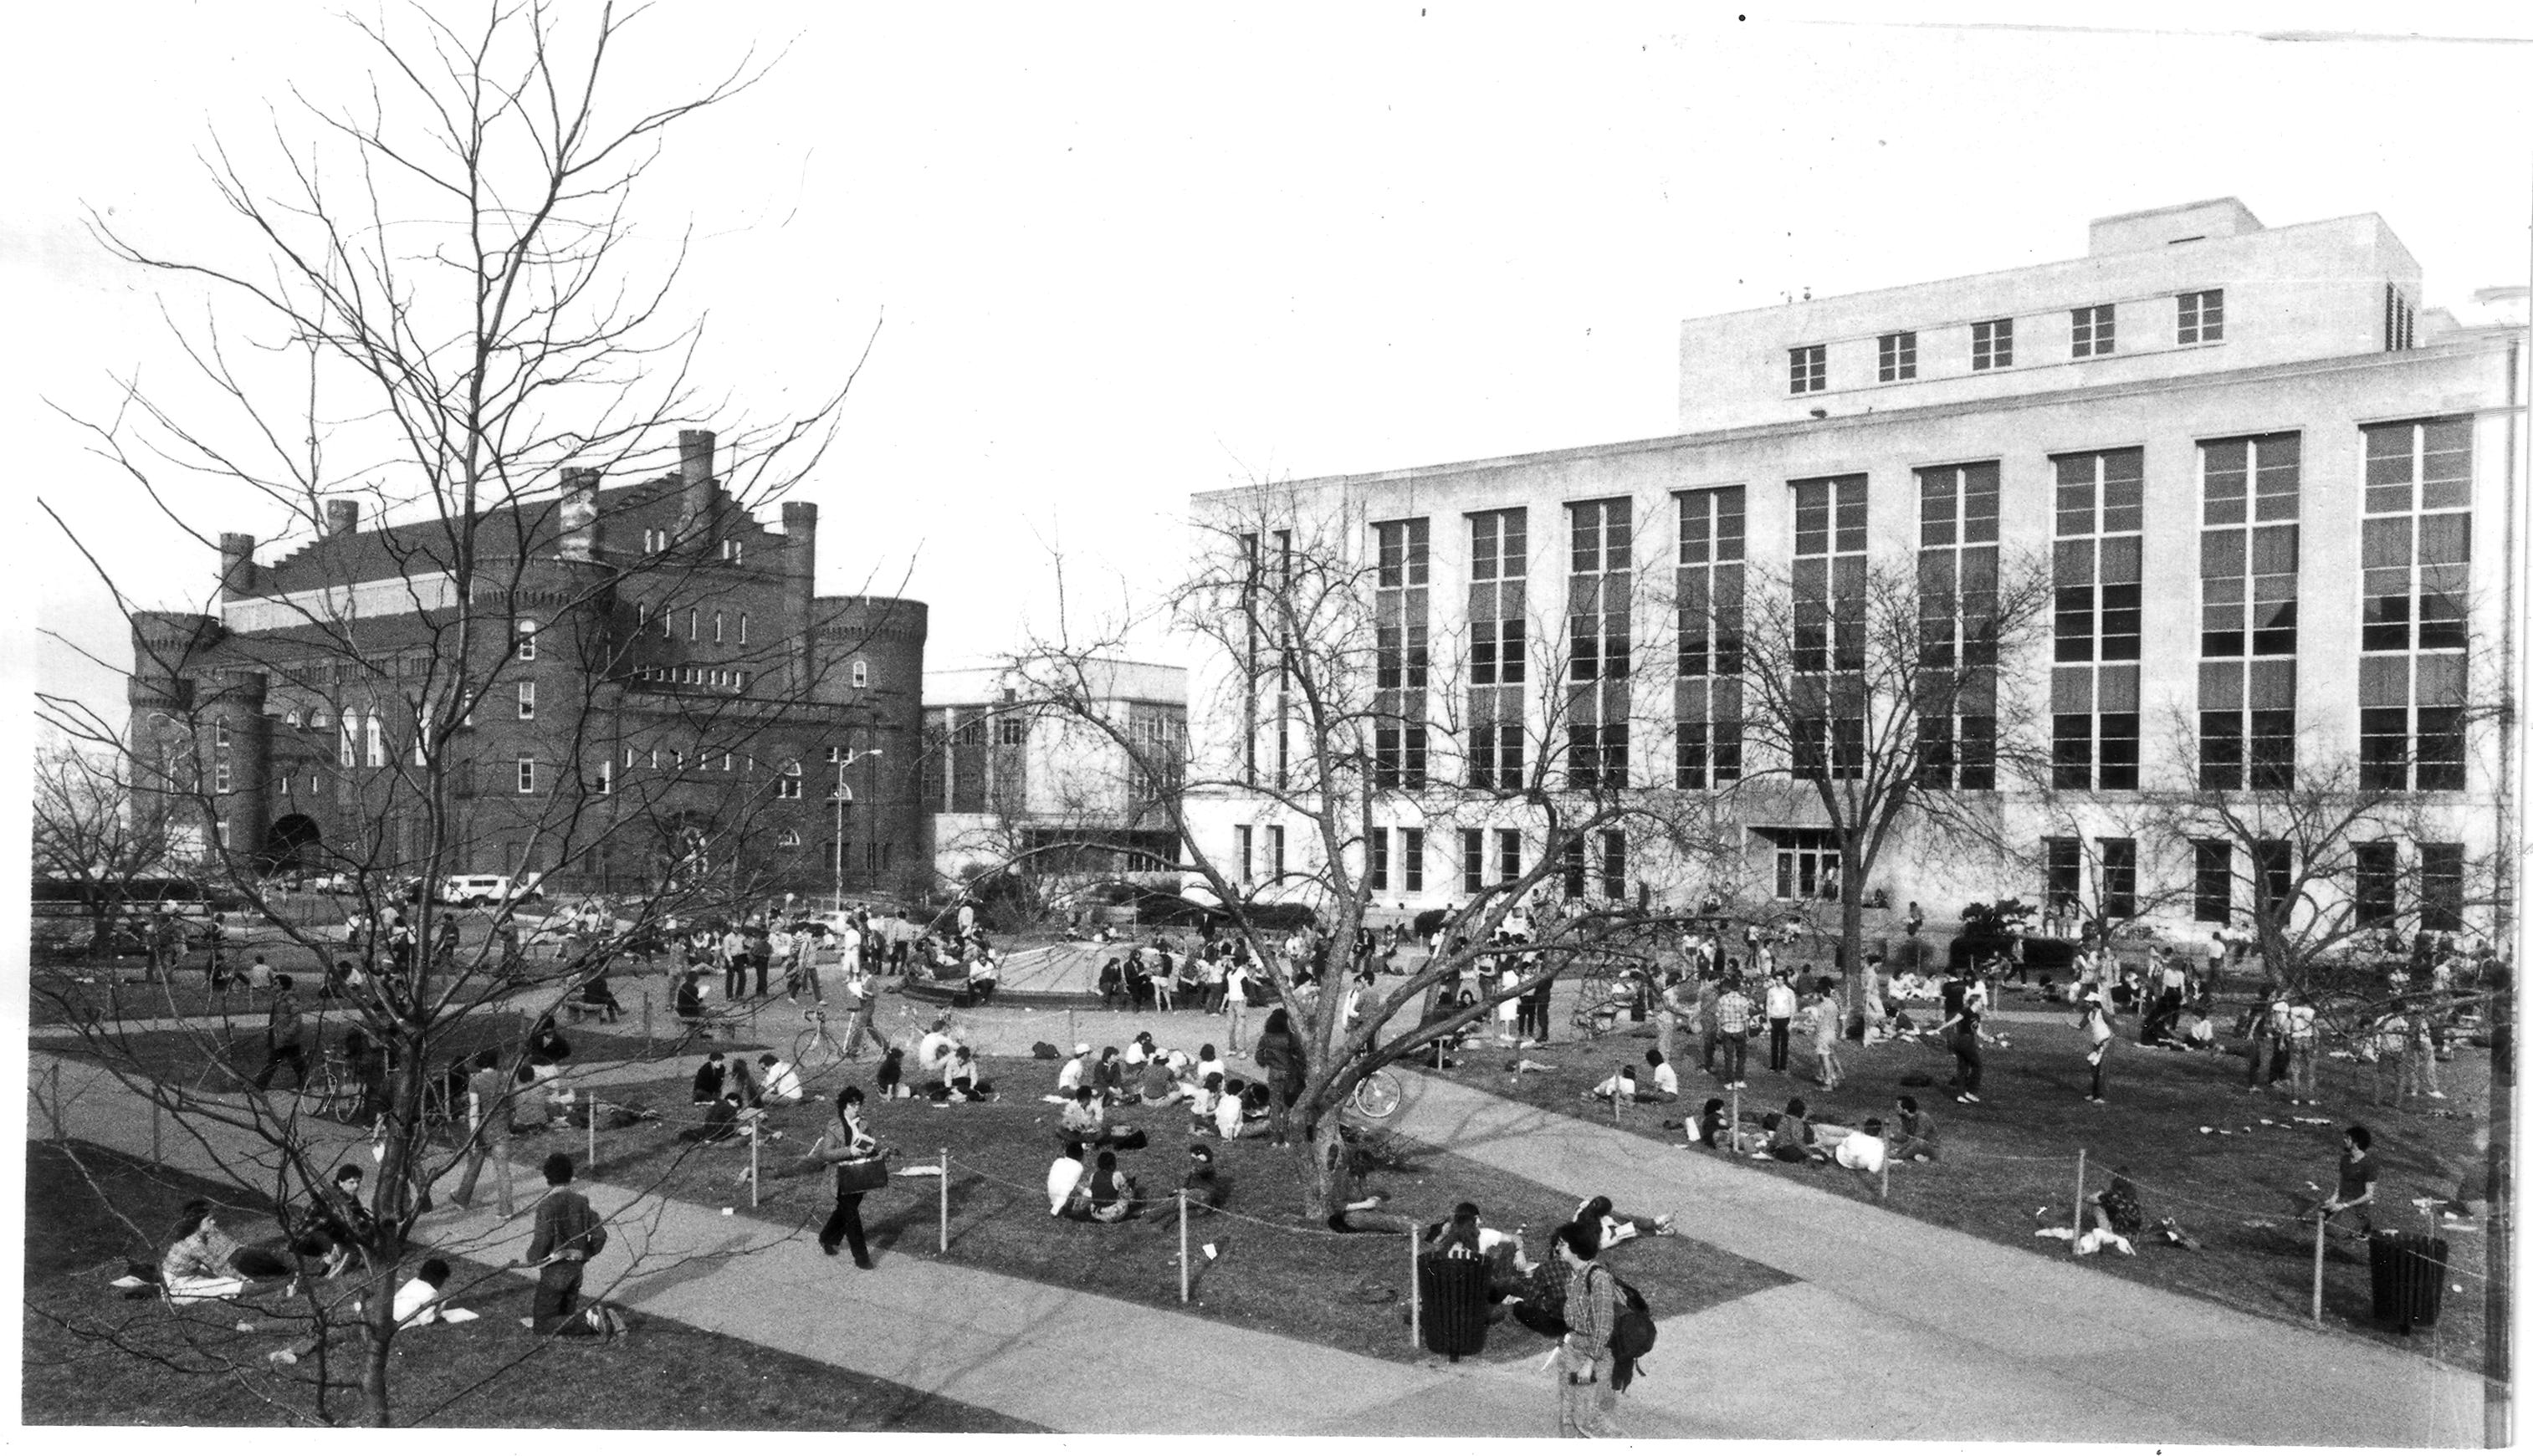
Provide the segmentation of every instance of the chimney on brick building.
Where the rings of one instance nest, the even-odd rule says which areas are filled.
[[[222,533],[219,539],[220,564],[220,595],[223,602],[237,600],[253,595],[256,571],[253,554],[257,542],[252,535],[237,533]]]
[[[815,633],[811,630],[814,606],[814,569],[818,506],[810,501],[785,501],[780,510],[785,532],[783,598],[785,616],[782,631],[797,635],[793,659],[794,672],[793,691],[805,693],[815,680]]]
[[[361,507],[356,499],[337,498],[325,501],[325,525],[324,534],[327,538],[352,535],[357,531]]]
[[[597,499],[602,473],[596,468],[575,467],[563,470],[560,513],[561,536],[559,548],[559,556],[567,561],[592,562],[597,560],[601,543]]]
[[[704,430],[679,431],[679,505],[677,539],[686,545],[693,555],[706,558],[718,550],[712,538],[714,525],[714,459],[716,438],[713,432]]]

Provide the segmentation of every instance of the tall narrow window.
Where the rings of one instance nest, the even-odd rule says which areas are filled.
[[[2200,448],[2203,507],[2201,545],[2200,787],[2210,790],[2292,788],[2294,773],[2301,442],[2295,433],[2202,441]]]
[[[776,783],[776,797],[782,799],[799,799],[802,795],[803,775],[801,762],[795,758],[786,760],[782,765]],[[698,752],[698,768],[703,767],[703,753]]]
[[[523,664],[537,661],[539,624],[533,620],[522,620],[517,623],[514,637],[516,659]]]
[[[1408,895],[1421,894],[1424,888],[1424,831],[1420,828],[1401,828],[1402,891]]]
[[[1916,334],[1913,331],[1880,334],[1878,341],[1878,381],[1886,383],[1916,379]]]
[[[2418,845],[2420,860],[2420,928],[2431,933],[2458,933],[2464,928],[2464,845],[2457,844],[2423,843]]]
[[[1972,328],[1972,369],[1977,371],[2008,368],[2013,364],[2014,336],[2014,320],[2003,319],[1973,323]]]
[[[1737,486],[1681,492],[1677,496],[1680,536],[1675,590],[1679,612],[1677,681],[1675,686],[1676,786],[1708,789],[1741,778],[1742,737],[1741,685],[1744,596],[1744,488]]]
[[[1425,695],[1429,673],[1429,612],[1430,545],[1429,520],[1420,518],[1376,524],[1378,569],[1375,602],[1376,634],[1375,786],[1384,788],[1422,789],[1426,785],[1428,732]]]
[[[2253,844],[2254,882],[2256,913],[2272,924],[2281,921],[2287,912],[2292,892],[2293,846],[2284,841],[2260,841]]]
[[[1561,846],[1561,867],[1563,896],[1570,901],[1580,901],[1587,893],[1588,870],[1585,844],[1581,836],[1570,836]]]
[[[2204,923],[2225,924],[2231,920],[2232,883],[2232,844],[2223,840],[2194,841],[2195,865],[2193,899],[2194,920]]]
[[[725,612],[716,610],[712,617],[712,640],[717,646],[725,643]]]
[[[1369,890],[1376,893],[1386,892],[1389,887],[1389,831],[1384,828],[1375,828],[1369,832],[1367,839],[1367,885]]]
[[[1613,902],[1623,901],[1627,895],[1627,877],[1628,869],[1625,835],[1622,831],[1611,830],[1600,834],[1600,876],[1602,897]]]
[[[2050,837],[2043,840],[2045,872],[2044,895],[2046,904],[2053,914],[2063,917],[2080,916],[2084,903],[2085,876],[2083,841],[2070,837]]]
[[[2115,304],[2102,304],[2074,310],[2071,317],[2072,356],[2076,358],[2103,357],[2115,351]]]
[[[2051,688],[2054,787],[2132,791],[2139,786],[2139,665],[2142,647],[2143,451],[2133,448],[2055,456],[2054,659]]]
[[[1918,469],[1920,539],[1918,557],[1919,671],[1917,677],[1918,784],[1931,788],[1995,789],[1998,537],[2000,466],[1992,461]]]
[[[614,763],[612,756],[596,760],[590,779],[590,786],[593,795],[604,796],[612,794],[614,789]]]
[[[1797,395],[1826,390],[1826,346],[1816,344],[1793,347],[1789,352],[1790,370],[1790,392]]]
[[[736,627],[736,645],[747,645],[749,636],[750,616],[748,612],[742,612],[737,614]]]
[[[1267,866],[1270,882],[1280,883],[1286,874],[1286,828],[1281,825],[1269,825],[1268,830],[1268,862]]]
[[[523,680],[516,684],[516,718],[521,721],[531,721],[535,719],[537,706],[537,683],[533,680]]]
[[[2463,740],[2470,579],[2472,446],[2470,418],[2458,417],[2366,427],[2365,512],[2361,542],[2363,584],[2359,675],[2360,777],[2369,789],[2459,790],[2466,786]]]
[[[1497,877],[1499,883],[1509,885],[1521,877],[1521,836],[1518,830],[1502,829],[1496,832],[1497,849]]]
[[[2105,918],[2123,920],[2134,918],[2138,914],[2137,896],[2138,872],[2137,845],[2133,838],[2107,838],[2096,841],[2101,859],[2102,881],[2102,908]]]
[[[531,754],[521,754],[516,756],[514,763],[515,775],[515,791],[520,794],[531,794],[537,791],[536,758]]]
[[[2176,343],[2183,345],[2219,342],[2224,338],[2224,293],[2219,289],[2181,293],[2177,298]]]
[[[2358,928],[2379,928],[2394,924],[2398,911],[2398,848],[2392,842],[2371,842],[2354,844],[2354,881],[2352,903],[2354,922]]]
[[[701,620],[699,609],[690,608],[687,612],[687,628],[686,637],[689,642],[700,641],[700,624]]]
[[[1245,886],[1253,882],[1254,874],[1254,828],[1248,825],[1235,826],[1235,849],[1236,883]]]
[[[2414,346],[2415,328],[2415,314],[2412,304],[2396,285],[2386,282],[2384,295],[2384,348],[2386,352],[2408,350]]]
[[[383,735],[383,721],[377,710],[373,709],[364,714],[363,740],[365,765],[373,769],[386,766],[388,758]]]
[[[1468,777],[1472,787],[1509,789],[1521,786],[1520,744],[1524,717],[1523,686],[1526,681],[1527,511],[1517,508],[1469,515],[1471,561],[1467,616],[1470,647],[1468,670]]]
[[[1865,578],[1867,477],[1853,475],[1795,481],[1795,558],[1793,563],[1794,670],[1801,676],[1793,684],[1792,770],[1798,779],[1852,779],[1861,777],[1864,735]]]
[[[1622,788],[1627,784],[1628,689],[1632,651],[1632,502],[1622,498],[1568,505],[1571,564],[1568,582],[1568,670],[1565,699],[1568,748],[1565,767],[1567,786],[1582,791]]]
[[[851,685],[856,690],[865,689],[870,685],[870,674],[866,661],[855,660],[851,666],[850,674]]]
[[[1461,833],[1461,886],[1463,894],[1476,895],[1485,889],[1485,833],[1478,829],[1463,829]]]

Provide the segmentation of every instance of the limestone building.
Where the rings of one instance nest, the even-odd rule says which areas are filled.
[[[1255,535],[1268,578],[1287,514],[1327,529],[1377,574],[1384,643],[1406,643],[1413,697],[1383,700],[1400,720],[1401,792],[1384,796],[1362,852],[1379,900],[1422,906],[1459,902],[1537,857],[1537,807],[1470,791],[1550,763],[1549,787],[1578,783],[1707,807],[1721,825],[1722,863],[1693,863],[1614,833],[1565,863],[1568,893],[1679,901],[1712,888],[1790,901],[1831,893],[1841,869],[1812,789],[1745,738],[1747,683],[1728,627],[1761,578],[1790,582],[1797,608],[1842,622],[1869,562],[1968,593],[2016,558],[2036,563],[2052,596],[2037,643],[1993,669],[2042,732],[2043,761],[2020,778],[1996,760],[1997,707],[1943,723],[1945,787],[1981,802],[2003,829],[1983,851],[1903,836],[1873,867],[1869,891],[1941,909],[2002,893],[2067,902],[2098,892],[2137,913],[2190,924],[2239,912],[2279,866],[2238,857],[2271,850],[2150,834],[2151,800],[2203,791],[2268,792],[2344,780],[2399,808],[2400,825],[2356,850],[2359,912],[2386,917],[2389,878],[2421,884],[2432,922],[2504,900],[2515,792],[2497,706],[2511,699],[2524,387],[2521,329],[2464,326],[2424,301],[2420,264],[2376,215],[2268,228],[2230,198],[2095,220],[2086,255],[2065,262],[1686,320],[1680,328],[1679,433],[1657,438],[1317,480],[1196,496],[1199,521]],[[1199,668],[1198,774],[1272,787],[1282,760],[1269,664],[1229,656]],[[1191,804],[1199,845],[1251,884],[1274,878],[1312,840],[1266,795],[1230,788]],[[1813,773],[1850,774],[1852,747],[1833,708]],[[1542,697],[1569,708],[1553,728]]]

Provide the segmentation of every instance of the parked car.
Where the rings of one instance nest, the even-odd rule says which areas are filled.
[[[481,908],[508,903],[535,903],[543,899],[539,886],[542,876],[534,873],[517,879],[502,875],[449,876],[443,883],[439,896],[440,903]]]

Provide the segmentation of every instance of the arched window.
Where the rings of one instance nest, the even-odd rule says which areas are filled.
[[[777,847],[786,850],[795,850],[800,847],[801,842],[799,834],[794,830],[787,829],[780,832],[777,837]]]
[[[854,689],[863,689],[869,685],[869,673],[866,662],[857,660],[851,665],[851,683]]]
[[[521,662],[534,662],[537,657],[537,635],[540,626],[535,620],[523,619],[517,623],[515,640],[517,660]]]

